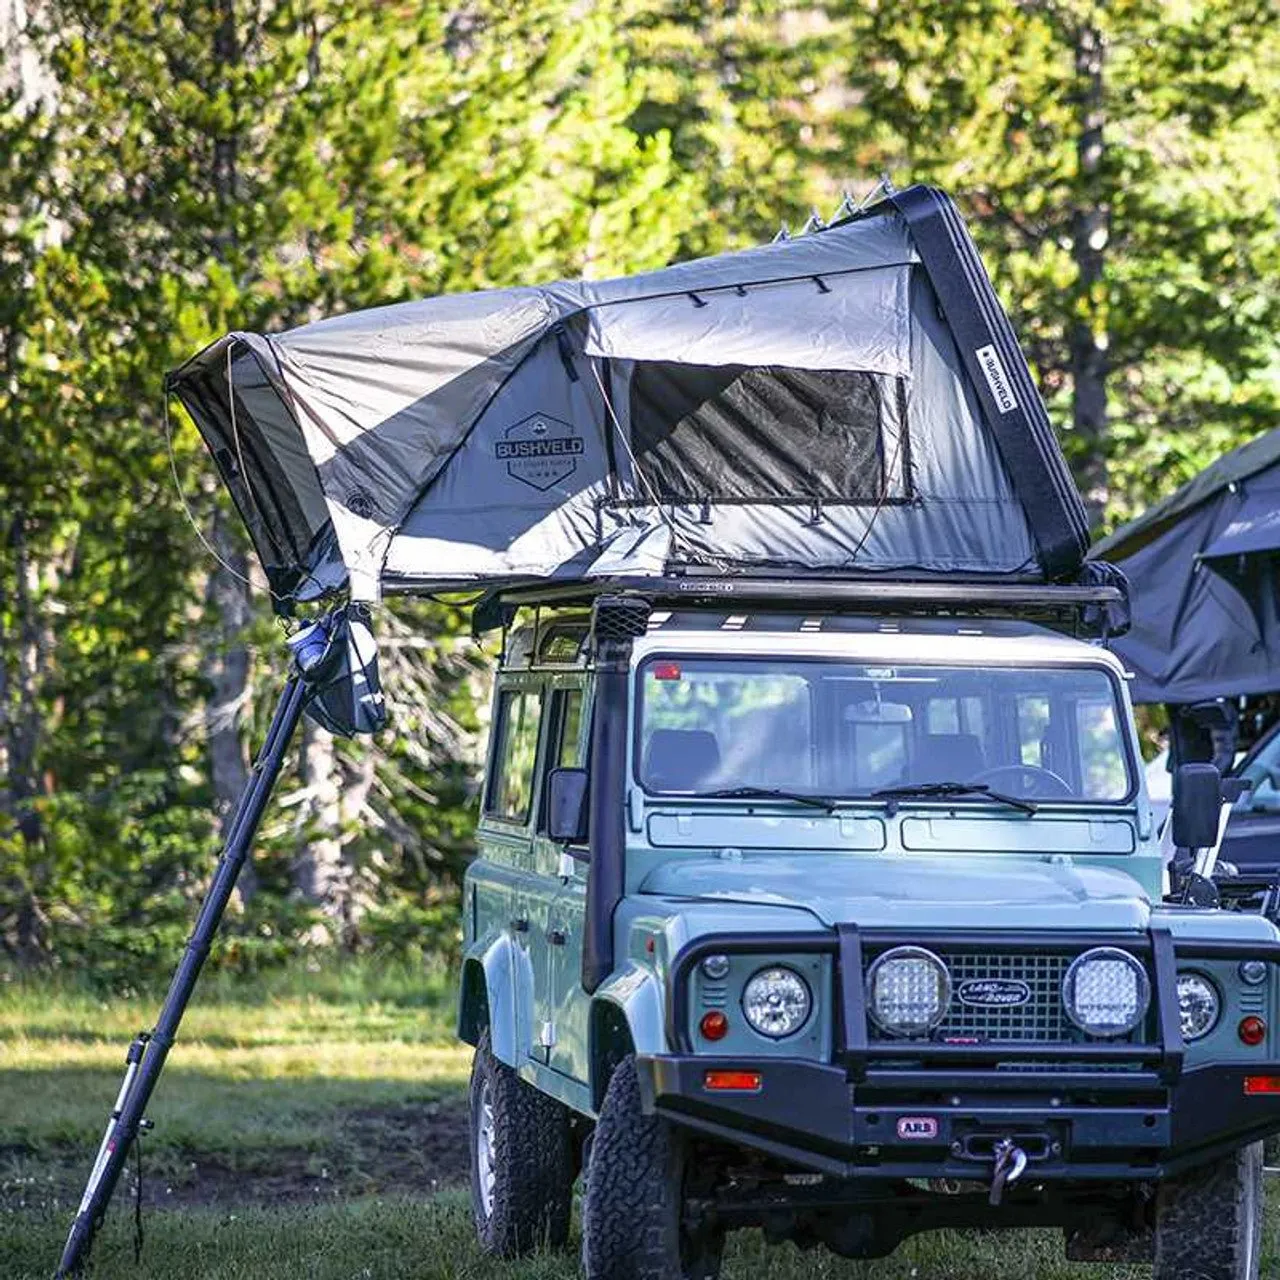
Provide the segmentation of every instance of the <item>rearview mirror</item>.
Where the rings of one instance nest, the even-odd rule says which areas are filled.
[[[548,807],[547,830],[551,840],[562,843],[584,843],[588,836],[588,773],[586,769],[562,767],[551,770],[548,778],[547,803]]]
[[[1203,763],[1188,763],[1178,767],[1174,781],[1172,803],[1172,837],[1174,845],[1179,848],[1198,849],[1214,846],[1217,841],[1222,791],[1221,775],[1215,765]]]

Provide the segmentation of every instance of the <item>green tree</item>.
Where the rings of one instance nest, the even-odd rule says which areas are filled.
[[[1200,467],[1230,442],[1273,422],[1277,291],[1280,176],[1274,145],[1280,70],[1280,27],[1273,2],[1161,0],[911,0],[894,3],[827,4],[837,37],[821,37],[825,83],[846,88],[849,111],[839,139],[846,161],[868,173],[890,169],[900,181],[933,181],[955,193],[976,221],[976,232],[1060,426],[1079,481],[1096,516],[1120,514]]]
[[[56,242],[26,235],[4,349],[21,362],[5,427],[27,463],[21,484],[24,542],[44,628],[27,664],[7,661],[5,701],[35,733],[21,776],[42,793],[22,810],[45,820],[13,860],[30,916],[45,915],[64,946],[120,946],[118,926],[143,921],[181,930],[211,851],[208,803],[226,813],[269,709],[266,687],[281,652],[236,523],[211,482],[191,425],[175,418],[174,460],[196,520],[223,563],[212,563],[196,545],[173,487],[160,410],[162,373],[227,328],[270,329],[419,294],[658,264],[672,256],[691,221],[690,177],[675,163],[666,131],[631,127],[642,96],[609,4],[585,11],[566,1],[355,9],[325,0],[170,5],[143,11],[114,0],[49,0],[32,40],[54,87],[45,155],[10,147],[6,209],[23,208],[57,228]],[[416,607],[386,626],[426,641],[415,662],[397,662],[391,679],[433,700],[415,715],[400,695],[402,736],[379,743],[372,759],[310,734],[301,781],[267,824],[260,897],[244,906],[238,950],[273,952],[314,918],[285,905],[298,894],[346,921],[374,900],[394,933],[397,894],[421,905],[455,878],[465,855],[474,719],[466,698],[475,667],[460,654],[456,613]],[[341,872],[319,888],[305,874],[309,854],[327,846]],[[162,955],[174,940],[160,928],[135,944]],[[2,602],[5,627],[23,626],[16,595]]]

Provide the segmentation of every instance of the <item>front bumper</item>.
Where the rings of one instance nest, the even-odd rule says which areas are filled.
[[[1245,1076],[1280,1072],[1280,1063],[1256,1062],[1187,1067],[1176,998],[1177,953],[1168,930],[1153,928],[1138,938],[1056,934],[1001,935],[953,933],[928,940],[841,924],[833,935],[725,935],[700,937],[677,954],[668,976],[668,1041],[677,1052],[638,1058],[645,1107],[690,1128],[761,1151],[802,1168],[842,1177],[983,1179],[991,1175],[993,1144],[1009,1136],[1029,1155],[1026,1181],[1150,1180],[1167,1176],[1280,1130],[1280,1094],[1245,1094]],[[951,947],[1072,948],[1116,944],[1143,958],[1152,977],[1154,1035],[1141,1044],[950,1044],[870,1041],[863,992],[864,948],[923,942]],[[832,1062],[772,1057],[719,1057],[691,1051],[687,998],[689,973],[701,958],[714,952],[792,953],[800,949],[830,952],[835,960],[837,1036]],[[708,1087],[707,1072],[741,1071],[760,1075],[759,1089],[725,1090]],[[1188,955],[1219,954],[1225,944],[1203,943],[1188,949]],[[1280,945],[1265,949],[1280,963]]]
[[[661,1055],[637,1059],[645,1109],[706,1134],[758,1150],[798,1167],[839,1177],[983,1179],[990,1175],[992,1142],[1011,1135],[1031,1157],[1024,1181],[1071,1180],[1145,1181],[1163,1177],[1280,1130],[1280,1095],[1245,1096],[1244,1078],[1258,1067],[1214,1066],[1183,1072],[1171,1086],[1149,1072],[1024,1074],[987,1071],[938,1072],[907,1070],[871,1071],[859,1084],[850,1081],[844,1068],[795,1059],[749,1059]],[[758,1091],[719,1091],[706,1087],[707,1072],[727,1070],[760,1074]]]

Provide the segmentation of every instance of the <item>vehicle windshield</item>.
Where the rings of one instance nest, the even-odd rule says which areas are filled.
[[[1240,766],[1239,775],[1252,783],[1251,788],[1245,791],[1235,803],[1234,810],[1238,813],[1261,813],[1274,814],[1280,812],[1280,732],[1262,741],[1253,756]]]
[[[835,660],[714,658],[675,655],[648,659],[641,667],[637,774],[647,792],[693,794],[741,788],[843,798],[880,796],[882,800],[938,799],[941,791],[947,803],[993,803],[986,791],[1037,802],[1122,802],[1132,794],[1133,783],[1116,686],[1107,671],[1096,667],[1055,668],[861,664]]]

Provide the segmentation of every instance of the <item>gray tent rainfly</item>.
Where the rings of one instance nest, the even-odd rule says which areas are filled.
[[[1132,588],[1132,629],[1113,646],[1135,673],[1133,696],[1137,702],[1189,703],[1201,700],[1273,692],[1280,689],[1280,615],[1277,610],[1277,580],[1280,575],[1280,429],[1258,437],[1221,458],[1163,501],[1098,544],[1090,555],[1119,563]]]
[[[191,413],[239,507],[277,596],[287,602],[346,585],[356,601],[402,592],[664,575],[789,573],[1038,583],[1075,581],[1087,546],[1085,515],[1010,327],[954,205],[934,189],[915,187],[826,229],[789,241],[605,282],[566,282],[439,297],[334,317],[273,336],[232,332],[171,375],[170,386]]]

